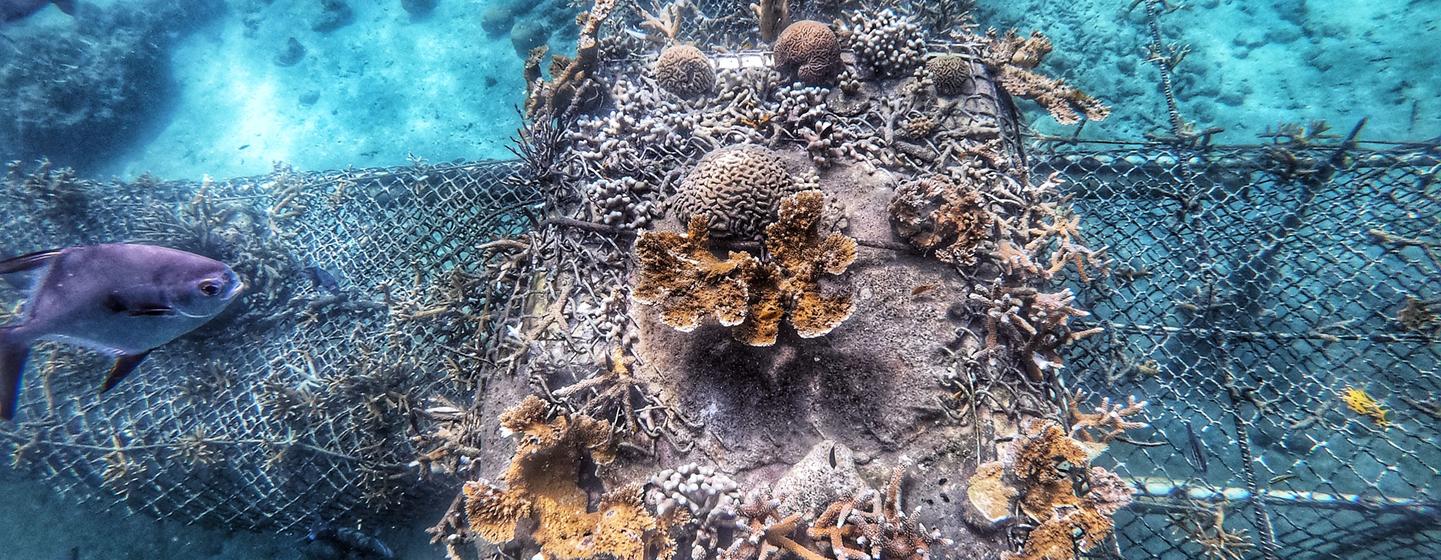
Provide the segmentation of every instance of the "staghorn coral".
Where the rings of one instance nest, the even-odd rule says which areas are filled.
[[[675,216],[683,223],[688,223],[693,217],[702,216],[707,219],[711,235],[720,238],[752,239],[759,235],[765,226],[775,220],[780,200],[796,191],[795,183],[778,154],[764,147],[748,144],[723,147],[707,153],[683,180],[671,204]]]
[[[1068,406],[1069,412],[1070,436],[1088,446],[1095,448],[1093,455],[1099,454],[1109,443],[1130,430],[1148,427],[1147,423],[1127,420],[1127,418],[1140,414],[1147,404],[1147,401],[1137,401],[1134,396],[1129,396],[1125,405],[1113,404],[1108,397],[1103,397],[1101,404],[1089,413],[1081,411],[1081,394],[1079,390],[1069,401]]]
[[[1106,469],[1089,465],[1092,449],[1083,442],[1072,438],[1060,424],[1050,421],[1028,420],[1023,425],[1020,434],[1002,449],[999,460],[980,465],[969,481],[967,492],[967,519],[985,530],[1012,521],[1012,512],[1018,510],[1034,525],[1020,552],[1002,554],[1004,560],[1073,560],[1103,541],[1113,529],[1112,516],[1131,502],[1132,490],[1124,481]]]
[[[877,13],[859,11],[852,14],[848,23],[842,26],[838,34],[846,48],[855,53],[859,65],[878,77],[897,77],[906,75],[919,66],[926,48],[926,33],[908,16],[897,14],[894,10],[887,8]]]
[[[844,68],[840,55],[841,49],[838,36],[830,27],[823,23],[811,20],[801,20],[787,26],[775,43],[773,54],[776,68],[786,75],[794,75],[804,82],[817,85],[830,85]]]
[[[752,255],[731,251],[725,260],[718,259],[708,248],[709,238],[708,221],[703,215],[690,218],[687,235],[670,232],[645,232],[636,240],[635,253],[639,266],[633,299],[639,303],[660,307],[662,322],[678,330],[688,333],[699,326],[703,318],[712,315],[724,326],[740,325],[747,317],[752,282],[761,264]]]
[[[709,93],[715,88],[716,74],[709,59],[697,47],[690,45],[673,45],[662,51],[653,68],[656,80],[663,89],[681,97],[694,97]]]
[[[994,237],[994,216],[984,208],[980,194],[972,185],[961,186],[944,177],[932,176],[909,181],[897,189],[889,208],[891,222],[897,234],[919,249],[933,251],[940,260],[967,267],[975,266],[984,245]]]
[[[779,501],[772,498],[769,489],[759,488],[749,493],[737,511],[746,522],[737,526],[737,536],[730,546],[719,556],[719,560],[768,560],[783,552],[789,552],[804,560],[828,560],[822,555],[805,547],[793,539],[792,535],[796,533],[804,516],[800,512],[784,516],[779,513]]]
[[[955,54],[944,54],[931,58],[926,65],[926,70],[931,79],[938,94],[945,96],[954,96],[966,94],[973,86],[971,62],[963,56]]]
[[[810,538],[829,546],[835,558],[844,559],[851,557],[877,559],[924,560],[931,557],[931,548],[938,544],[951,544],[936,531],[928,531],[916,521],[916,516],[907,514],[904,509],[902,489],[905,475],[905,468],[896,467],[884,492],[867,489],[854,499],[844,498],[831,503],[806,533]],[[869,511],[863,508],[869,504]]]
[[[609,423],[584,416],[558,415],[552,419],[546,403],[532,395],[501,416],[502,433],[516,436],[518,446],[504,478],[506,490],[483,480],[467,482],[463,489],[465,513],[471,533],[493,543],[511,542],[523,520],[535,523],[531,536],[542,557],[556,559],[583,559],[606,555],[623,560],[643,560],[648,553],[667,548],[656,520],[645,510],[641,487],[627,487],[604,494],[594,511],[590,511],[588,493],[577,484],[585,457],[601,465],[615,458]]]
[[[782,201],[778,220],[766,228],[765,246],[772,262],[759,270],[765,275],[752,284],[758,289],[752,296],[750,310],[744,322],[731,331],[736,338],[751,346],[768,346],[775,343],[783,315],[802,339],[824,336],[850,316],[855,306],[852,294],[823,294],[820,282],[823,275],[841,275],[857,257],[857,242],[838,232],[823,236],[820,229],[825,207],[822,191],[812,190],[795,194]]]
[[[1061,124],[1074,124],[1080,122],[1082,115],[1089,120],[1104,120],[1109,114],[1109,109],[1096,99],[1061,80],[1043,76],[1033,71],[1052,49],[1051,41],[1038,31],[1026,38],[1019,37],[1013,29],[1002,36],[991,30],[984,39],[988,42],[982,60],[995,74],[997,80],[1003,89],[1012,95],[1034,100],[1047,109],[1054,119]]]
[[[600,28],[616,7],[616,0],[594,0],[592,8],[578,17],[579,37],[574,57],[568,59],[559,57],[552,59],[552,80],[546,81],[541,78],[540,66],[546,47],[539,46],[532,50],[525,64],[524,74],[527,84],[525,114],[529,119],[548,118],[560,118],[572,112],[574,104],[584,97],[580,94],[592,85],[592,75],[598,59]]]

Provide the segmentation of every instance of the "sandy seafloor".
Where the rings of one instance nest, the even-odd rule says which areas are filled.
[[[522,92],[521,63],[507,38],[489,39],[481,29],[479,13],[488,0],[442,0],[432,15],[415,21],[394,1],[351,1],[356,21],[326,35],[312,31],[307,18],[315,11],[310,0],[276,0],[263,9],[256,32],[248,36],[237,9],[180,41],[172,53],[180,94],[169,120],[141,145],[124,147],[102,173],[132,177],[148,171],[164,178],[193,179],[264,173],[280,160],[303,170],[403,164],[411,154],[430,160],[501,158],[518,118],[514,110]],[[1441,36],[1441,0],[1278,0],[1268,1],[1170,0],[1182,9],[1164,15],[1163,31],[1168,40],[1189,45],[1192,51],[1175,72],[1182,115],[1202,127],[1224,127],[1219,141],[1249,143],[1270,125],[1326,119],[1342,130],[1363,116],[1370,117],[1365,139],[1410,140],[1441,136],[1441,68],[1434,39]],[[99,511],[55,494],[42,482],[20,480],[9,471],[0,476],[0,559],[51,560],[78,559],[298,559],[298,535],[277,536],[199,528],[174,520],[162,522],[127,515],[123,509]],[[1149,38],[1141,7],[1125,15],[1126,0],[982,0],[981,25],[1044,31],[1057,45],[1045,68],[1068,78],[1115,107],[1111,120],[1086,125],[1086,137],[1136,139],[1146,132],[1166,132],[1164,103],[1157,89],[1156,69],[1146,61]],[[416,512],[415,527],[381,532],[402,559],[442,558],[420,532],[439,512]],[[274,56],[292,35],[308,49],[305,59],[292,67],[276,66]],[[1068,134],[1072,129],[1055,126],[1031,105],[1024,105],[1039,131]],[[26,25],[66,25],[66,19],[51,8]]]

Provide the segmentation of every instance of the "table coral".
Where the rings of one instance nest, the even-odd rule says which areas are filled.
[[[516,437],[518,447],[504,476],[505,489],[483,480],[467,482],[463,488],[464,508],[471,533],[493,543],[512,541],[522,521],[529,520],[535,524],[530,537],[539,547],[541,557],[551,559],[582,559],[606,555],[623,560],[642,560],[669,548],[655,518],[645,510],[640,487],[630,486],[604,494],[595,511],[589,511],[590,496],[579,485],[578,474],[585,458],[602,465],[615,459],[609,423],[582,416],[552,415],[547,404],[533,394],[501,416],[503,432]]]
[[[750,283],[760,265],[754,257],[742,252],[731,252],[725,260],[718,259],[708,247],[710,237],[707,219],[701,215],[690,219],[687,235],[670,232],[645,232],[637,239],[635,249],[639,266],[633,298],[640,303],[660,307],[662,322],[682,332],[689,332],[698,327],[705,316],[713,316],[724,326],[739,325],[746,319],[751,296]]]
[[[775,343],[781,319],[783,315],[802,338],[822,337],[850,317],[855,307],[852,294],[829,294],[822,291],[820,281],[823,275],[840,275],[857,259],[857,242],[839,232],[822,236],[820,228],[825,206],[822,191],[812,190],[795,194],[782,201],[778,220],[766,228],[765,246],[771,258],[770,265],[761,270],[768,276],[753,284],[759,289],[748,318],[733,331],[738,339],[753,346],[768,346]]]
[[[841,57],[841,48],[837,34],[826,24],[811,20],[802,20],[787,26],[776,41],[773,51],[775,67],[784,74],[792,75],[809,84],[831,84],[844,67]]]

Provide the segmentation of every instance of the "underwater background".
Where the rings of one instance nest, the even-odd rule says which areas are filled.
[[[576,9],[565,0],[352,0],[97,0],[84,2],[74,18],[51,6],[24,20],[0,24],[0,161],[48,159],[93,178],[191,180],[261,175],[283,163],[300,172],[437,162],[509,159],[524,97],[523,52],[546,41],[561,51],[574,44]],[[1158,23],[1167,43],[1186,52],[1172,72],[1177,110],[1200,131],[1213,128],[1216,143],[1254,144],[1283,123],[1331,122],[1342,133],[1364,116],[1363,140],[1422,141],[1441,136],[1441,70],[1435,39],[1441,36],[1441,0],[1172,1]],[[1159,89],[1147,5],[1127,1],[981,0],[974,13],[980,26],[1045,32],[1057,47],[1040,68],[1065,79],[1112,106],[1111,118],[1076,128],[1056,125],[1033,103],[1020,106],[1037,133],[1100,140],[1137,140],[1170,134],[1166,96]],[[300,536],[230,531],[79,506],[24,474],[0,468],[0,558],[71,559],[75,558],[302,559]],[[443,558],[418,527],[428,526],[445,508],[415,511],[416,525],[377,528],[399,558]]]

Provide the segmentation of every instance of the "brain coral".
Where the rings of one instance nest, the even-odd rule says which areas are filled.
[[[844,67],[840,57],[841,51],[838,37],[830,27],[823,23],[811,20],[802,20],[792,24],[783,31],[774,46],[775,67],[788,74],[794,72],[802,81],[814,84],[830,84]]]
[[[970,63],[961,55],[948,54],[935,57],[928,61],[927,70],[935,84],[935,88],[940,95],[947,96],[952,96],[964,94],[970,77]]]
[[[698,48],[690,45],[675,45],[665,49],[660,55],[654,66],[655,77],[661,87],[681,97],[692,97],[710,92],[715,87],[716,73],[709,60]]]
[[[766,225],[774,221],[780,200],[798,190],[791,176],[777,154],[761,146],[742,144],[718,149],[706,154],[682,182],[672,204],[676,217],[685,224],[698,215],[707,218],[712,236],[746,239],[756,238]]]

